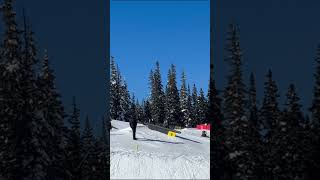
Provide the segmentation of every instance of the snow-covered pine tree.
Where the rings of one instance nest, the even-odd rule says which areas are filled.
[[[200,88],[198,99],[197,102],[198,100],[198,110],[197,115],[199,119],[199,124],[208,123],[209,123],[209,120],[206,119],[206,114],[208,106],[207,101],[205,97],[204,92],[202,88]]]
[[[109,143],[109,134],[110,134],[109,130],[111,127],[111,123],[107,123],[106,121],[108,120],[104,115],[101,120],[102,121],[101,130],[101,137],[103,141],[107,144]]]
[[[319,133],[318,135],[320,139],[320,45],[319,43],[317,50],[317,52],[315,60],[316,65],[315,70],[314,76],[315,78],[315,83],[313,89],[313,96],[312,105],[310,109],[312,114],[312,127],[318,131]]]
[[[102,121],[102,137],[100,138],[96,138],[94,146],[95,148],[93,152],[94,152],[94,156],[96,157],[95,166],[93,166],[97,168],[96,171],[95,176],[91,178],[93,179],[105,179],[108,177],[110,177],[110,149],[110,141],[109,143],[110,137],[110,133],[109,129],[111,126],[111,122],[107,123],[108,119],[106,118],[105,117]]]
[[[132,94],[131,99],[130,105],[129,116],[129,121],[138,121],[137,112],[136,108],[137,110],[136,103],[136,99],[134,94]]]
[[[62,175],[64,171],[63,162],[65,158],[64,155],[64,146],[65,146],[63,137],[64,121],[65,116],[63,106],[59,95],[55,86],[55,81],[54,83],[55,78],[53,70],[50,68],[48,55],[46,50],[42,65],[42,69],[37,81],[38,87],[40,88],[41,94],[39,102],[39,105],[42,109],[44,117],[49,126],[47,127],[49,128],[46,136],[47,137],[43,137],[43,141],[46,138],[46,151],[51,160],[49,167],[47,177],[53,178],[59,175]]]
[[[136,103],[136,112],[137,120],[140,122],[144,123],[144,117],[142,104],[141,106],[139,102],[137,98]]]
[[[24,47],[22,48],[20,60],[21,62],[20,67],[18,70],[21,76],[19,87],[19,92],[22,99],[22,105],[18,113],[19,117],[14,126],[16,131],[15,132],[16,137],[15,146],[16,160],[14,174],[15,178],[20,179],[24,178],[37,180],[44,179],[47,175],[48,167],[51,162],[46,144],[49,139],[48,135],[50,134],[52,129],[44,116],[44,110],[40,103],[42,93],[36,82],[36,76],[34,68],[38,60],[37,55],[37,51],[34,40],[33,33],[25,23],[24,30]]]
[[[81,163],[81,167],[82,177],[85,179],[89,179],[94,176],[95,172],[95,168],[93,167],[96,160],[94,156],[94,146],[95,138],[93,134],[93,130],[90,124],[89,117],[87,116],[85,121],[85,125],[81,138],[81,144],[82,142],[81,149],[81,156],[82,158]]]
[[[69,127],[70,125],[68,132],[68,136],[66,140],[66,167],[65,167],[67,172],[69,176],[69,178],[79,180],[82,176],[80,167],[82,158],[81,153],[81,145],[80,124],[80,111],[77,106],[76,103],[75,97],[73,97],[72,110],[71,114],[68,119]]]
[[[156,63],[156,70],[155,68],[154,73],[152,70],[150,76],[151,92],[151,98],[150,98],[152,114],[152,123],[159,124],[157,125],[162,125],[164,121],[165,117],[165,97],[163,89],[163,87],[161,78],[160,65],[158,61]]]
[[[110,159],[110,154],[108,150],[109,149],[107,145],[103,140],[102,138],[96,138],[96,139],[94,142],[94,148],[93,152],[94,160],[93,164],[91,164],[92,172],[92,176],[88,179],[93,180],[101,180],[108,179],[110,176],[110,171],[109,173],[110,168],[109,157]]]
[[[119,120],[121,115],[121,97],[122,85],[120,73],[118,70],[119,70],[116,65],[114,58],[115,57],[111,57],[110,66],[111,70],[110,81],[110,115],[111,119],[114,119]]]
[[[281,113],[278,107],[278,96],[279,98],[278,89],[276,83],[273,79],[271,70],[268,70],[268,72],[266,76],[266,80],[264,84],[264,94],[263,103],[261,108],[259,112],[259,124],[261,125],[260,130],[262,137],[263,145],[263,151],[262,155],[264,159],[263,165],[264,167],[264,173],[267,177],[272,178],[270,175],[272,174],[273,163],[274,163],[272,159],[272,154],[273,148],[271,144],[271,139],[272,135],[276,129],[277,123],[279,120],[279,118],[283,118],[287,115],[285,113],[281,115]]]
[[[0,10],[4,24],[4,29],[5,31],[3,41],[1,44],[1,53],[0,68],[1,72],[0,77],[0,142],[0,175],[6,178],[13,178],[15,175],[14,169],[16,165],[17,161],[15,153],[15,135],[16,131],[15,126],[18,121],[20,113],[21,108],[23,104],[23,99],[20,93],[20,85],[22,76],[20,69],[22,65],[21,58],[21,44],[20,35],[15,18],[15,13],[13,9],[13,0],[4,0],[0,6]]]
[[[191,126],[192,124],[193,118],[192,114],[193,110],[192,105],[192,99],[191,92],[189,84],[188,83],[187,94],[187,108],[189,112],[189,119],[188,117],[186,124],[185,122],[185,127],[189,127],[187,128],[193,127]]]
[[[191,118],[192,118],[191,122],[189,123],[191,127],[196,127],[197,124],[199,124],[199,120],[198,111],[199,107],[198,102],[198,94],[197,89],[195,84],[193,84],[192,95],[191,94],[192,102],[192,109],[191,114],[192,114]]]
[[[181,82],[180,97],[180,102],[182,117],[183,127],[187,127],[186,126],[190,120],[190,114],[189,102],[188,100],[189,96],[186,85],[186,76],[184,71],[183,70],[181,78]]]
[[[225,162],[226,163],[224,159],[225,155],[225,151],[223,141],[224,143],[224,128],[222,125],[221,101],[219,97],[216,89],[214,77],[213,64],[212,64],[210,68],[210,77],[208,95],[208,109],[206,115],[206,119],[211,123],[210,140],[210,165],[212,172],[212,179],[216,179],[219,180],[223,179],[224,175]]]
[[[263,104],[260,111],[260,118],[262,125],[263,123],[264,128],[263,128],[265,140],[268,141],[268,139],[271,135],[272,134],[272,130],[275,129],[276,124],[279,117],[280,109],[279,111],[277,99],[279,98],[278,89],[276,83],[273,79],[271,70],[269,70],[266,76],[266,78],[264,94]]]
[[[168,82],[166,88],[166,118],[164,124],[165,127],[174,128],[177,126],[182,126],[181,117],[180,102],[179,98],[179,94],[176,83],[176,73],[175,66],[172,64],[168,72]]]
[[[144,107],[143,106],[144,110],[144,115],[145,123],[151,123],[152,116],[151,113],[151,106],[149,102],[149,100],[145,100]]]
[[[300,123],[304,118],[302,113],[300,109],[299,98],[295,91],[295,87],[292,83],[289,87],[287,94],[286,107],[281,117],[277,122],[270,142],[272,148],[269,156],[271,163],[272,167],[270,172],[272,173],[274,179],[302,179],[304,176],[307,169],[306,163],[306,156],[309,150],[310,144],[306,133],[302,127]]]
[[[311,113],[311,129],[310,134],[312,137],[313,144],[312,147],[312,151],[309,153],[312,160],[312,164],[311,162],[310,167],[309,175],[310,179],[320,179],[320,170],[319,172],[320,166],[320,115],[320,43],[317,48],[317,50],[315,60],[315,74],[314,72],[315,83],[313,89],[313,95],[312,104],[310,109]]]
[[[245,94],[246,92],[242,77],[242,53],[240,47],[239,32],[238,27],[234,24],[230,24],[229,29],[226,49],[228,54],[225,60],[230,64],[230,69],[227,86],[224,92],[224,117],[225,125],[226,129],[225,134],[227,150],[228,154],[227,158],[230,162],[229,167],[231,171],[231,175],[238,179],[256,179],[257,177],[255,173],[256,166],[254,156],[251,150],[253,147],[250,130],[251,130],[250,124],[246,116],[245,111]]]
[[[250,74],[249,87],[249,91],[248,89],[249,95],[248,100],[249,120],[257,130],[259,129],[258,114],[257,100],[256,95],[256,90],[255,77],[253,73]]]
[[[255,147],[251,149],[251,152],[254,157],[255,163],[256,165],[255,174],[260,175],[262,175],[263,171],[263,160],[264,156],[262,155],[264,150],[263,148],[262,139],[261,135],[259,131],[261,126],[260,122],[258,119],[258,111],[256,93],[256,88],[255,77],[253,73],[251,73],[250,76],[249,80],[248,99],[248,111],[249,123],[251,137],[251,142],[254,146]]]
[[[122,86],[121,87],[121,98],[120,102],[121,112],[120,118],[119,120],[127,122],[129,122],[129,119],[128,115],[129,117],[130,100],[131,100],[130,98],[130,94],[128,90],[126,81],[124,81]]]

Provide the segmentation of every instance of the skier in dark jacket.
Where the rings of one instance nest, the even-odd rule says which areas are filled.
[[[136,135],[137,119],[136,108],[135,101],[135,97],[133,94],[132,97],[130,111],[130,124],[129,122],[131,129],[132,127],[133,136],[133,140],[137,140],[136,139],[135,133]]]
[[[137,121],[136,119],[132,119],[131,121],[130,119],[130,126],[132,129],[133,135],[133,139],[136,140],[136,135],[135,137],[136,133]]]

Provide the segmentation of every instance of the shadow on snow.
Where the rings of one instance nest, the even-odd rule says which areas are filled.
[[[153,141],[166,143],[173,144],[185,144],[181,142],[174,142],[159,140],[154,139],[142,138],[137,138],[138,141]]]

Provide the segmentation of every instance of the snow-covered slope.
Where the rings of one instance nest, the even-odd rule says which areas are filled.
[[[111,179],[209,179],[210,175],[210,145],[209,138],[204,137],[200,137],[201,131],[194,129],[183,129],[181,134],[176,134],[181,137],[171,137],[159,132],[151,130],[142,124],[138,124],[136,136],[138,140],[134,141],[132,138],[132,132],[128,122],[112,120],[111,124],[114,127],[111,131],[110,135],[111,145],[110,149],[111,153]]]

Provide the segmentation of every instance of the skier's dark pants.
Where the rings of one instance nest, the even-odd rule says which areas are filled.
[[[136,139],[135,134],[136,136],[136,127],[134,127],[132,128],[133,132],[133,139]]]
[[[130,123],[130,125],[132,129],[133,134],[133,138],[135,141],[136,138],[135,133],[136,135],[136,130],[137,124],[135,123]]]

